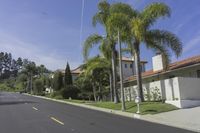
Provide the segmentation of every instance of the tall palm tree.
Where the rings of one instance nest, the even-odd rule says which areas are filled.
[[[122,62],[121,44],[121,42],[125,40],[127,32],[129,27],[126,24],[133,15],[132,13],[132,9],[129,5],[121,3],[117,3],[112,5],[111,4],[110,11],[110,17],[108,19],[106,25],[107,23],[108,30],[108,34],[113,35],[114,37],[117,41],[119,45],[119,65],[120,83],[121,97],[122,107],[122,111],[126,110],[125,103],[124,92],[123,83],[123,79]]]
[[[114,102],[117,103],[119,102],[119,100],[117,86],[117,76],[116,63],[117,65],[116,60],[116,54],[117,56],[116,47],[116,40],[115,40],[113,35],[109,35],[108,37],[108,25],[106,24],[108,19],[110,16],[110,5],[106,0],[102,0],[104,1],[99,2],[98,7],[98,11],[93,17],[93,24],[95,27],[97,23],[100,23],[105,29],[106,35],[107,33],[106,37],[108,41],[109,39],[109,44],[108,44],[110,48],[109,49],[111,50],[111,54],[112,70],[113,87],[114,95]]]
[[[170,53],[170,49],[178,58],[182,52],[182,44],[181,42],[176,35],[166,30],[153,29],[152,27],[159,18],[168,17],[170,16],[170,9],[166,4],[162,3],[152,3],[146,7],[141,12],[133,10],[135,13],[134,18],[133,16],[130,22],[131,35],[132,45],[134,49],[134,54],[136,67],[137,83],[141,100],[144,101],[142,86],[142,82],[140,66],[140,46],[141,44],[145,44],[148,48],[153,49],[162,53],[164,57],[165,61],[165,64],[168,64],[170,60],[169,61]]]

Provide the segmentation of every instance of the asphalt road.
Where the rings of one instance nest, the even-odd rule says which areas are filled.
[[[74,106],[65,104],[33,97],[15,93],[0,92],[0,133],[191,133],[193,132],[166,126],[133,119],[96,111]]]

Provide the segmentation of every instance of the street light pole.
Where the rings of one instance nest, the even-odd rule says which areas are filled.
[[[124,93],[123,82],[123,75],[122,64],[122,60],[121,47],[120,34],[118,29],[118,37],[119,51],[119,64],[120,78],[120,82],[121,96],[121,101],[122,105],[121,110],[124,111],[126,110],[125,103]]]

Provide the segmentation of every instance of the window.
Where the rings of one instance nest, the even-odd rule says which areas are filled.
[[[197,70],[197,77],[200,78],[200,70]]]
[[[174,78],[176,76],[174,75],[170,75],[169,78]]]
[[[132,66],[134,65],[130,64],[130,68],[134,67]]]
[[[125,64],[125,68],[127,68],[127,64]]]

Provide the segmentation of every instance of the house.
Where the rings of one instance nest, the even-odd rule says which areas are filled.
[[[78,76],[83,72],[81,68],[81,66],[80,66],[76,68],[72,70],[71,69],[72,78],[73,82],[76,78],[77,79]]]
[[[72,77],[72,81],[74,81],[79,75],[80,74],[83,72],[81,68],[81,66],[80,66],[72,70],[71,71]],[[64,77],[65,74],[65,70],[57,70],[60,71],[63,75]]]
[[[134,59],[127,57],[122,57],[122,66],[123,74],[123,78],[127,78],[131,76],[131,75],[135,75],[135,64]],[[81,69],[82,64],[81,66],[79,66],[76,68],[72,70],[71,71],[73,82],[79,75],[80,74],[84,71]],[[145,72],[145,64],[148,62],[146,61],[141,61],[141,68],[142,72]],[[64,76],[65,70],[59,70],[57,71],[61,71],[63,74]],[[118,67],[117,69],[119,70]]]
[[[134,58],[124,57],[122,57],[122,63],[123,77],[124,79],[129,77],[133,75],[135,75],[136,70],[135,69],[135,65]],[[141,71],[144,72],[145,72],[145,66],[147,62],[148,61],[141,61]]]
[[[175,62],[169,65],[167,70],[164,69],[165,64],[164,63],[162,54],[158,54],[152,58],[153,69],[151,70],[146,71],[142,73],[143,83],[143,88],[144,96],[145,100],[165,100],[166,103],[169,103],[181,108],[191,107],[200,105],[200,56],[197,56],[182,60],[182,61]],[[136,76],[134,75],[125,79],[124,82],[125,96],[126,100],[133,100],[135,97],[137,93],[137,89]]]

